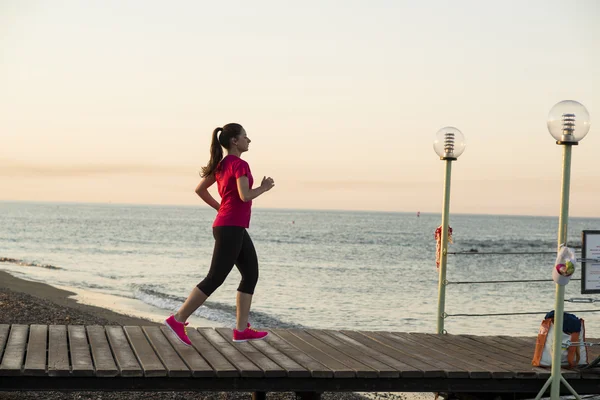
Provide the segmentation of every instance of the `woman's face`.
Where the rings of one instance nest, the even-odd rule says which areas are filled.
[[[249,147],[249,145],[251,142],[250,138],[247,136],[246,132],[242,127],[241,133],[234,139],[233,144],[240,152],[240,153],[248,151]]]

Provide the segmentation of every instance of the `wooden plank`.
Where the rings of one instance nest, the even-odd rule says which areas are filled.
[[[434,369],[442,368],[445,376],[449,378],[469,378],[471,375],[468,370],[451,363],[452,359],[442,354],[432,351],[425,346],[416,345],[410,342],[395,340],[386,336],[383,332],[361,332],[360,333],[377,341],[397,351],[406,355],[409,355],[426,363],[435,365]]]
[[[431,335],[424,337],[418,337],[409,333],[393,333],[393,336],[403,338],[421,344],[425,345],[430,348],[454,358],[461,366],[463,365],[472,371],[477,370],[487,372],[484,376],[488,377],[488,372],[492,378],[499,379],[509,379],[514,378],[515,374],[510,367],[508,369],[501,366],[499,362],[490,362],[489,357],[474,352],[470,349],[459,346],[451,340],[443,340],[439,337],[445,335]]]
[[[340,341],[320,330],[310,329],[305,332],[329,346],[345,356],[350,357],[354,360],[358,361],[368,367],[373,369],[376,374],[375,377],[386,378],[398,378],[401,373],[382,362],[363,353],[355,347],[351,346],[346,342]],[[345,360],[339,360],[343,362]]]
[[[2,357],[7,340],[9,335],[10,325],[6,324],[0,324],[0,359],[1,361]]]
[[[388,341],[391,345],[417,353],[429,358],[430,360],[434,360],[436,364],[445,369],[446,373],[449,378],[460,377],[464,378],[485,379],[491,378],[491,373],[487,371],[467,365],[463,367],[461,362],[451,355],[444,354],[444,351],[430,345],[424,345],[383,332],[376,333],[382,338]],[[364,334],[372,336],[370,331]]]
[[[188,336],[194,347],[200,354],[211,366],[216,376],[222,378],[239,377],[240,375],[238,370],[203,336],[199,332],[194,329],[190,329],[188,332]]]
[[[396,339],[385,334],[385,332],[363,332],[359,332],[407,355],[411,355],[423,361],[443,369],[445,375],[449,378],[460,378],[460,379],[472,377],[471,372],[456,363],[452,357],[449,357],[442,353],[437,352],[430,349],[426,346],[422,346],[409,341]]]
[[[124,329],[125,334],[131,346],[133,351],[137,358],[143,371],[145,377],[163,377],[167,375],[167,371],[161,362],[148,341],[141,327],[137,326],[125,326]]]
[[[194,347],[183,344],[170,329],[165,326],[161,326],[161,331],[190,370],[193,377],[215,377],[215,372],[211,366],[207,362],[198,352]]]
[[[46,370],[47,345],[48,329],[47,325],[31,325],[30,327],[26,358],[24,368],[23,374],[33,376],[46,376]]]
[[[395,345],[391,347],[368,336],[356,331],[341,330],[341,333],[363,344],[368,347],[392,357],[397,360],[420,370],[423,371],[423,378],[431,378],[446,377],[446,372],[436,364],[427,362],[432,360],[423,357],[417,354],[412,354],[398,350]]]
[[[537,339],[537,337],[531,337],[513,336],[501,335],[497,335],[496,338],[501,339],[515,343],[517,343],[525,345],[531,347],[532,351],[534,352]]]
[[[288,330],[279,329],[277,330],[272,330],[271,333],[276,335],[317,361],[332,371],[335,378],[353,378],[357,375],[354,370],[327,354],[298,337]]]
[[[0,367],[0,375],[9,376],[18,376],[22,374],[22,365],[24,357],[28,333],[28,325],[17,325],[19,324],[11,326],[10,332]]]
[[[401,377],[406,378],[422,378],[424,375],[423,371],[416,368],[393,358],[385,354],[373,349],[358,341],[338,331],[328,330],[322,331],[359,351],[389,366],[398,372]]]
[[[461,335],[456,338],[466,346],[471,346],[474,350],[479,352],[482,354],[487,354],[492,358],[513,366],[516,373],[516,378],[537,379],[545,379],[550,375],[542,375],[531,366],[531,359],[527,358],[515,357],[509,352],[503,350],[495,346],[495,342],[483,343]]]
[[[114,377],[119,375],[119,370],[118,370],[108,343],[104,327],[97,325],[93,325],[91,326],[86,326],[86,330],[88,335],[92,356],[96,371],[96,376],[101,377]]]
[[[463,337],[479,342],[483,344],[505,352],[520,359],[528,361],[531,363],[532,357],[523,353],[522,349],[514,345],[514,343],[509,343],[499,342],[493,339],[495,337],[487,336],[463,335]]]
[[[313,378],[333,378],[333,371],[306,354],[294,346],[280,338],[280,337],[274,334],[277,330],[271,330],[269,335],[265,340],[278,351],[291,359],[307,370]]]
[[[125,377],[139,377],[143,376],[143,372],[130,346],[121,326],[106,326],[105,328],[109,343],[115,358],[116,364],[120,372],[120,376]]]
[[[177,353],[170,344],[167,338],[163,334],[158,326],[144,326],[142,329],[159,358],[167,370],[168,376],[173,377],[187,377],[191,376],[191,371],[181,359]]]
[[[528,340],[524,340],[518,337],[493,336],[489,338],[498,343],[503,343],[506,345],[511,347],[523,355],[529,357],[531,361],[531,359],[535,351],[535,341]]]
[[[474,352],[482,356],[489,358],[492,362],[496,363],[503,368],[512,370],[515,374],[515,378],[526,379],[537,379],[540,375],[535,371],[533,370],[530,363],[526,363],[507,354],[506,353],[491,346],[487,346],[481,343],[464,337],[459,335],[439,335],[420,333],[410,333],[417,337],[425,337],[434,336],[445,342],[451,343]]]
[[[284,368],[287,376],[293,378],[304,378],[311,377],[311,372],[279,350],[272,345],[271,342],[272,335],[269,335],[265,340],[251,341],[249,343],[268,357],[279,365]]]
[[[69,342],[69,349],[71,357],[72,371],[73,376],[94,376],[95,370],[92,361],[89,345],[85,328],[85,326],[75,325],[69,325],[67,329]]]
[[[504,343],[504,344],[514,348],[514,350],[518,352],[523,356],[527,357],[530,363],[531,362],[535,351],[536,342],[537,338],[513,337],[501,335],[491,337],[490,339],[498,343]],[[573,379],[580,378],[580,374],[574,374],[573,370],[562,368],[561,373],[566,377]],[[538,370],[542,370],[546,367],[539,367]]]
[[[377,378],[378,374],[377,371],[361,362],[339,351],[304,331],[299,329],[291,329],[289,331],[298,337],[326,354],[327,354],[353,370],[358,378]]]
[[[67,339],[67,329],[65,325],[50,325],[49,328],[48,353],[48,375],[53,377],[70,376],[69,353]]]
[[[227,341],[232,343],[235,348],[237,349],[252,362],[260,368],[263,372],[265,377],[271,378],[287,376],[286,370],[259,351],[248,342],[242,342],[234,343],[231,340],[233,333],[232,329],[228,328],[216,328],[215,330]]]
[[[230,343],[225,340],[219,333],[212,328],[198,328],[199,332],[233,364],[238,370],[242,377],[263,377],[264,375],[263,371],[249,360],[237,349]]]

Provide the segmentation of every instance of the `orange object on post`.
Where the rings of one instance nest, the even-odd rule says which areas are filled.
[[[536,343],[532,365],[537,367],[541,365],[540,364],[546,341],[550,327],[552,323],[552,319],[545,319],[542,323],[539,330],[537,338]]]

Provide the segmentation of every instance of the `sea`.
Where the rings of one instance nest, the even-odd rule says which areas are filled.
[[[436,333],[438,296],[435,230],[441,223],[440,213],[416,213],[268,209],[254,208],[249,232],[259,256],[260,276],[253,300],[250,321],[258,327],[376,330]],[[210,265],[214,242],[211,228],[215,212],[207,207],[61,203],[0,202],[0,269],[20,278],[109,296],[119,302],[151,306],[156,319],[167,316],[179,307],[196,284],[204,278]],[[545,314],[555,307],[555,285],[551,280],[556,256],[558,217],[451,214],[453,243],[449,245],[444,327],[451,334],[535,336]],[[235,322],[235,294],[241,276],[235,267],[223,284],[194,315],[217,326],[233,326]],[[565,308],[586,321],[586,336],[600,337],[600,296],[581,293],[581,266],[578,262],[574,277],[566,287]],[[574,248],[579,258],[583,230],[600,230],[600,218],[569,218],[568,246]]]

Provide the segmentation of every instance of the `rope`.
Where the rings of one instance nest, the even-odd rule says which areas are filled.
[[[543,252],[477,252],[472,252],[466,251],[468,252],[447,252],[448,255],[518,255],[541,254],[556,254],[556,252],[555,251]]]
[[[447,252],[448,255],[526,255],[547,254],[556,254],[556,251],[538,252],[490,252],[468,251],[466,252]],[[588,260],[589,262],[600,261],[595,259],[580,259],[584,261]]]
[[[445,318],[448,317],[470,317],[493,316],[499,316],[522,315],[532,315],[547,314],[547,311],[540,311],[538,312],[528,312],[506,313],[500,313],[478,314],[445,314]],[[600,312],[600,309],[594,309],[590,310],[582,310],[566,311],[564,312],[572,313],[595,312]]]
[[[484,284],[505,283],[517,283],[538,282],[553,282],[553,280],[544,280],[541,279],[537,280],[518,280],[496,281],[468,281],[452,282],[448,281],[447,284]],[[571,281],[581,281],[581,279],[571,279]]]
[[[566,302],[579,303],[586,304],[600,302],[600,300],[599,299],[585,298],[571,298],[573,299],[569,299],[563,300]]]

